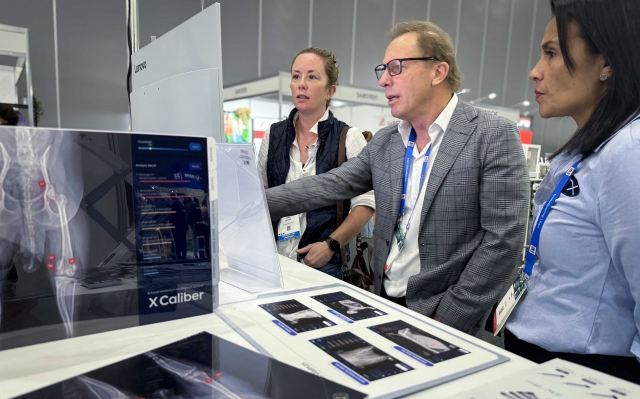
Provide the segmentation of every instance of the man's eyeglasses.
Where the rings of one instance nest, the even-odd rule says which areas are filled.
[[[405,61],[421,60],[426,61],[440,61],[434,57],[421,57],[417,58],[407,58],[395,59],[390,61],[386,64],[380,64],[374,68],[378,81],[383,75],[385,70],[388,70],[390,76],[399,75],[402,71],[402,62]]]

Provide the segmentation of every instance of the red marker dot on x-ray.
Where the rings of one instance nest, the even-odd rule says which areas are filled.
[[[211,383],[213,380],[210,378],[206,378],[205,381],[205,383]]]
[[[55,259],[55,255],[54,254],[50,254],[48,257],[49,262],[50,261],[53,261]]]
[[[54,264],[52,263],[48,263],[47,266],[48,269],[52,269],[54,268]]]
[[[38,183],[39,187],[44,188],[46,186],[46,182],[44,180],[40,180]]]
[[[70,258],[69,260],[69,264],[75,264],[75,260],[74,258]]]

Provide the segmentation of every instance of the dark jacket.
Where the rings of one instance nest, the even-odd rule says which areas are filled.
[[[298,109],[293,109],[286,120],[274,124],[270,127],[269,150],[267,160],[267,178],[269,188],[285,184],[290,165],[290,149],[295,139],[294,117]],[[316,154],[316,174],[322,174],[338,166],[338,150],[341,132],[347,125],[334,117],[330,110],[328,120],[318,122],[318,148]],[[307,212],[307,225],[299,244],[300,249],[307,245],[325,240],[337,227],[337,207],[334,203],[311,211]],[[340,255],[336,254],[329,263],[340,264]],[[274,231],[277,231],[278,220],[274,220]]]

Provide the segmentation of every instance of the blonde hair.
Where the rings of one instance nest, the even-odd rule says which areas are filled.
[[[453,44],[449,35],[436,25],[428,21],[409,21],[397,23],[392,29],[389,35],[390,39],[393,40],[402,35],[409,33],[416,33],[418,37],[418,45],[424,57],[433,57],[440,61],[446,62],[449,66],[449,71],[446,80],[451,90],[455,93],[460,88],[462,79],[462,74],[457,63]]]
[[[314,54],[321,58],[323,62],[326,73],[328,77],[328,82],[327,89],[333,86],[338,86],[339,68],[336,59],[335,55],[331,52],[317,47],[309,47],[298,52],[293,59],[292,62],[291,68],[293,68],[293,64],[298,57],[303,54],[309,53]],[[328,108],[332,99],[328,99],[326,103],[326,107]]]

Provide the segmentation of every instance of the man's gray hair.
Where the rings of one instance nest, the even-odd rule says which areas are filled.
[[[452,91],[455,92],[460,88],[462,79],[462,74],[457,63],[453,44],[449,35],[436,25],[428,21],[409,21],[397,23],[392,29],[389,35],[390,39],[393,40],[402,35],[413,32],[417,34],[418,38],[418,45],[424,57],[433,57],[440,61],[446,62],[449,66],[449,72],[446,79]]]

